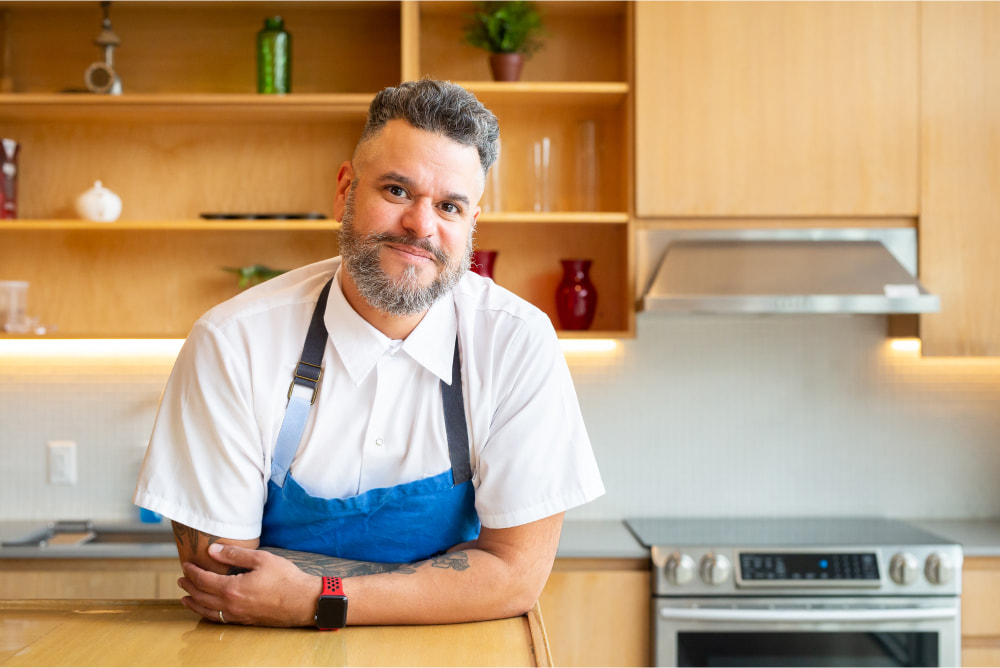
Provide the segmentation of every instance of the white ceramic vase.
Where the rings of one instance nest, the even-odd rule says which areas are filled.
[[[93,187],[79,196],[76,201],[76,209],[79,216],[84,219],[95,222],[115,222],[121,214],[122,208],[122,201],[120,197],[103,186],[99,179]]]

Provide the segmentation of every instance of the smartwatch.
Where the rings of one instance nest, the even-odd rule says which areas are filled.
[[[342,586],[341,577],[323,577],[323,588],[317,604],[315,619],[315,626],[321,630],[331,630],[346,627],[348,601]]]

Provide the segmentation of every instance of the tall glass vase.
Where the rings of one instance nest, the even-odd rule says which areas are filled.
[[[563,269],[563,276],[556,292],[557,313],[562,330],[585,330],[590,328],[596,312],[597,298],[597,291],[589,276],[592,261],[588,259],[566,259],[561,261]]]

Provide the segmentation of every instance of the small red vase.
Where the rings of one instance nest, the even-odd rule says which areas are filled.
[[[597,298],[597,291],[590,279],[589,274],[592,261],[584,259],[560,260],[563,267],[563,277],[556,291],[557,312],[561,327],[566,330],[586,330],[591,326],[596,312]]]
[[[492,279],[494,278],[493,274],[495,262],[498,252],[494,250],[475,250],[472,255],[472,260],[470,270],[482,276]]]

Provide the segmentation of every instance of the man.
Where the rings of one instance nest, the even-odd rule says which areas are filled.
[[[604,493],[569,375],[552,327],[544,313],[468,269],[486,173],[497,157],[498,121],[472,94],[453,84],[426,80],[386,89],[376,96],[353,157],[339,169],[335,204],[342,256],[283,274],[212,309],[196,323],[179,356],[163,397],[133,502],[172,519],[183,569],[184,605],[216,622],[277,626],[444,623],[514,616],[533,606],[551,570],[564,511]]]

